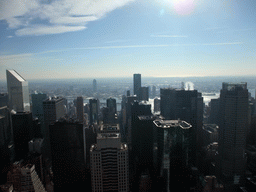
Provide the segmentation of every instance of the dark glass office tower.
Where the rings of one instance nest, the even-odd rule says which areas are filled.
[[[164,191],[170,191],[170,189],[176,190],[178,187],[180,191],[187,191],[182,189],[187,185],[189,180],[187,168],[188,162],[188,152],[190,140],[190,135],[189,131],[192,126],[188,123],[184,121],[178,120],[154,120],[154,148],[155,164],[157,175],[163,178],[165,182],[164,187]]]
[[[91,125],[95,123],[98,123],[98,115],[99,107],[99,103],[98,99],[91,99],[89,100],[90,112],[90,123]]]
[[[139,93],[139,89],[141,88],[141,74],[133,74],[133,78],[134,90],[134,95],[137,95],[137,97]]]
[[[84,177],[85,167],[85,158],[84,131],[82,123],[76,123],[70,122],[63,120],[62,120],[50,125],[49,128],[51,148],[52,160],[52,166],[54,178],[54,191],[64,191],[66,188],[73,189],[85,190],[87,186],[86,185],[86,181]]]
[[[218,149],[219,153],[219,161],[220,179],[226,184],[236,184],[240,183],[244,174],[245,170],[246,156],[245,157],[246,137],[246,133],[248,126],[248,96],[247,83],[234,84],[228,83],[222,83],[222,89],[220,93],[220,111],[219,140],[219,145]]]
[[[20,160],[26,157],[27,154],[29,150],[28,147],[28,143],[33,137],[34,136],[33,123],[32,113],[30,112],[18,112],[11,115],[13,132],[13,137],[15,152],[15,160]]]
[[[167,119],[172,119],[174,120],[181,119],[191,124],[192,126],[193,127],[189,130],[191,137],[191,142],[189,151],[190,163],[194,165],[196,165],[196,161],[197,159],[196,154],[197,141],[198,129],[200,129],[199,125],[201,125],[200,120],[201,122],[201,119],[198,115],[198,92],[195,90],[172,89],[170,88],[162,88],[164,89],[160,89],[160,98],[161,96],[160,105],[161,115],[165,117]]]

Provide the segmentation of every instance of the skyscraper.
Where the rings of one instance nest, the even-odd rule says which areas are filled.
[[[97,140],[97,144],[92,145],[90,150],[91,166],[91,170],[92,190],[93,192],[100,191],[129,191],[129,177],[128,150],[128,146],[124,143],[121,142],[120,133],[98,133]]]
[[[84,122],[84,110],[83,97],[77,97],[77,102],[76,106],[77,114],[77,118],[81,124],[82,123]]]
[[[47,152],[46,153],[49,158],[50,156],[50,142],[49,129],[49,125],[55,123],[55,122],[66,114],[65,106],[65,102],[64,98],[60,97],[49,97],[49,98],[44,101],[43,100],[44,118],[44,122],[45,126],[43,130],[42,129],[42,134],[45,140],[44,140]]]
[[[64,191],[65,187],[70,188],[85,189],[83,176],[83,172],[85,169],[85,143],[84,145],[85,139],[84,129],[82,123],[75,123],[63,120],[61,120],[49,126],[50,137],[52,160],[52,166],[54,177],[54,185],[55,191]]]
[[[99,100],[97,99],[91,99],[89,100],[90,112],[90,123],[91,125],[95,123],[98,123],[99,104]]]
[[[192,126],[185,121],[177,120],[154,120],[154,133],[155,131],[154,138],[154,151],[156,159],[155,159],[157,175],[162,177],[166,180],[165,187],[165,191],[169,191],[170,188],[177,189],[178,186],[179,190],[185,182],[184,177],[186,173],[184,171],[188,163],[188,156],[189,138],[190,136],[189,131]]]
[[[14,109],[16,111],[30,111],[29,91],[28,86],[28,82],[19,74],[14,70],[6,70],[7,84],[9,99],[9,105],[10,109]]]
[[[97,83],[96,79],[93,79],[93,92],[97,92]]]
[[[171,89],[173,88],[163,88],[165,89],[160,89],[160,105],[161,115],[165,117],[167,119],[172,119],[174,120],[181,119],[191,124],[193,126],[192,127],[189,131],[191,135],[191,141],[189,152],[190,159],[190,163],[196,165],[197,156],[196,155],[197,143],[198,131],[200,128],[201,122],[200,124],[201,119],[198,115],[199,112],[198,107],[198,92],[195,90]]]
[[[47,95],[42,93],[33,93],[35,94],[31,94],[32,102],[32,112],[33,118],[38,118],[40,122],[42,122],[44,114],[43,107],[43,102],[47,97]]]
[[[219,163],[220,177],[222,181],[226,184],[234,184],[239,183],[243,176],[245,171],[245,167],[246,159],[245,155],[246,139],[246,134],[248,126],[248,96],[247,83],[234,84],[230,83],[222,83],[222,89],[220,93],[220,112],[219,139]]]
[[[140,87],[139,90],[138,96],[138,100],[141,101],[143,100],[148,101],[149,99],[149,87]]]
[[[133,78],[134,90],[134,95],[137,95],[138,97],[140,86],[141,88],[141,74],[133,74]]]
[[[32,139],[34,135],[33,122],[32,113],[30,112],[18,112],[16,113],[11,115],[12,122],[13,136],[14,145],[15,153],[15,159],[18,160],[22,159],[22,158],[26,157],[27,154],[29,150],[28,146],[28,142]]]

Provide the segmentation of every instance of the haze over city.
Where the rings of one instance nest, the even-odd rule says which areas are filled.
[[[41,1],[37,0],[23,1],[0,1],[0,80],[6,80],[5,69],[15,69],[27,79],[53,79],[115,77],[130,77],[134,73],[143,73],[143,77],[180,77],[203,76],[251,76],[256,74],[255,61],[255,14],[254,9],[256,1],[224,1],[218,0],[214,1],[180,0],[152,0],[86,1]]]

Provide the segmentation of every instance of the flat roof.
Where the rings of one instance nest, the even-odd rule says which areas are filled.
[[[97,135],[97,139],[101,139],[112,138],[119,138],[120,136],[120,134],[118,133],[101,133]]]
[[[26,81],[23,77],[14,70],[7,70],[19,81]]]
[[[157,120],[153,121],[156,126],[162,128],[168,128],[181,127],[183,129],[188,129],[192,127],[190,124],[185,121],[179,120]]]

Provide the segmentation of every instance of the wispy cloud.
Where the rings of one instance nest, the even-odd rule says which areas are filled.
[[[64,52],[72,50],[88,50],[113,49],[121,49],[138,48],[152,48],[169,47],[173,47],[177,46],[178,47],[195,46],[221,46],[236,45],[240,45],[245,43],[243,42],[225,42],[221,43],[211,43],[193,44],[163,44],[145,45],[134,45],[116,46],[104,46],[90,47],[72,48],[65,49],[59,50],[54,50],[37,53],[38,54],[44,54],[58,52]]]
[[[17,0],[9,0],[7,1],[0,1],[0,20],[5,20],[8,24],[9,28],[17,30],[15,34],[20,36],[25,35],[38,35],[55,34],[68,32],[82,30],[86,28],[86,24],[93,21],[97,20],[103,17],[108,13],[123,6],[124,6],[133,1],[134,0],[107,0],[109,1],[101,0],[86,0],[88,1],[80,0],[51,1],[50,0],[48,4],[46,1],[32,0],[27,0],[23,1]],[[44,25],[42,26],[40,21],[44,21]]]
[[[151,37],[162,38],[186,38],[189,36],[183,35],[151,35]]]
[[[67,32],[78,31],[82,30],[86,28],[85,26],[68,26],[62,25],[58,26],[52,26],[38,25],[40,26],[35,25],[37,26],[28,27],[21,29],[17,30],[16,33],[17,36],[32,35],[36,35],[36,36],[40,35],[55,34],[63,33]]]

